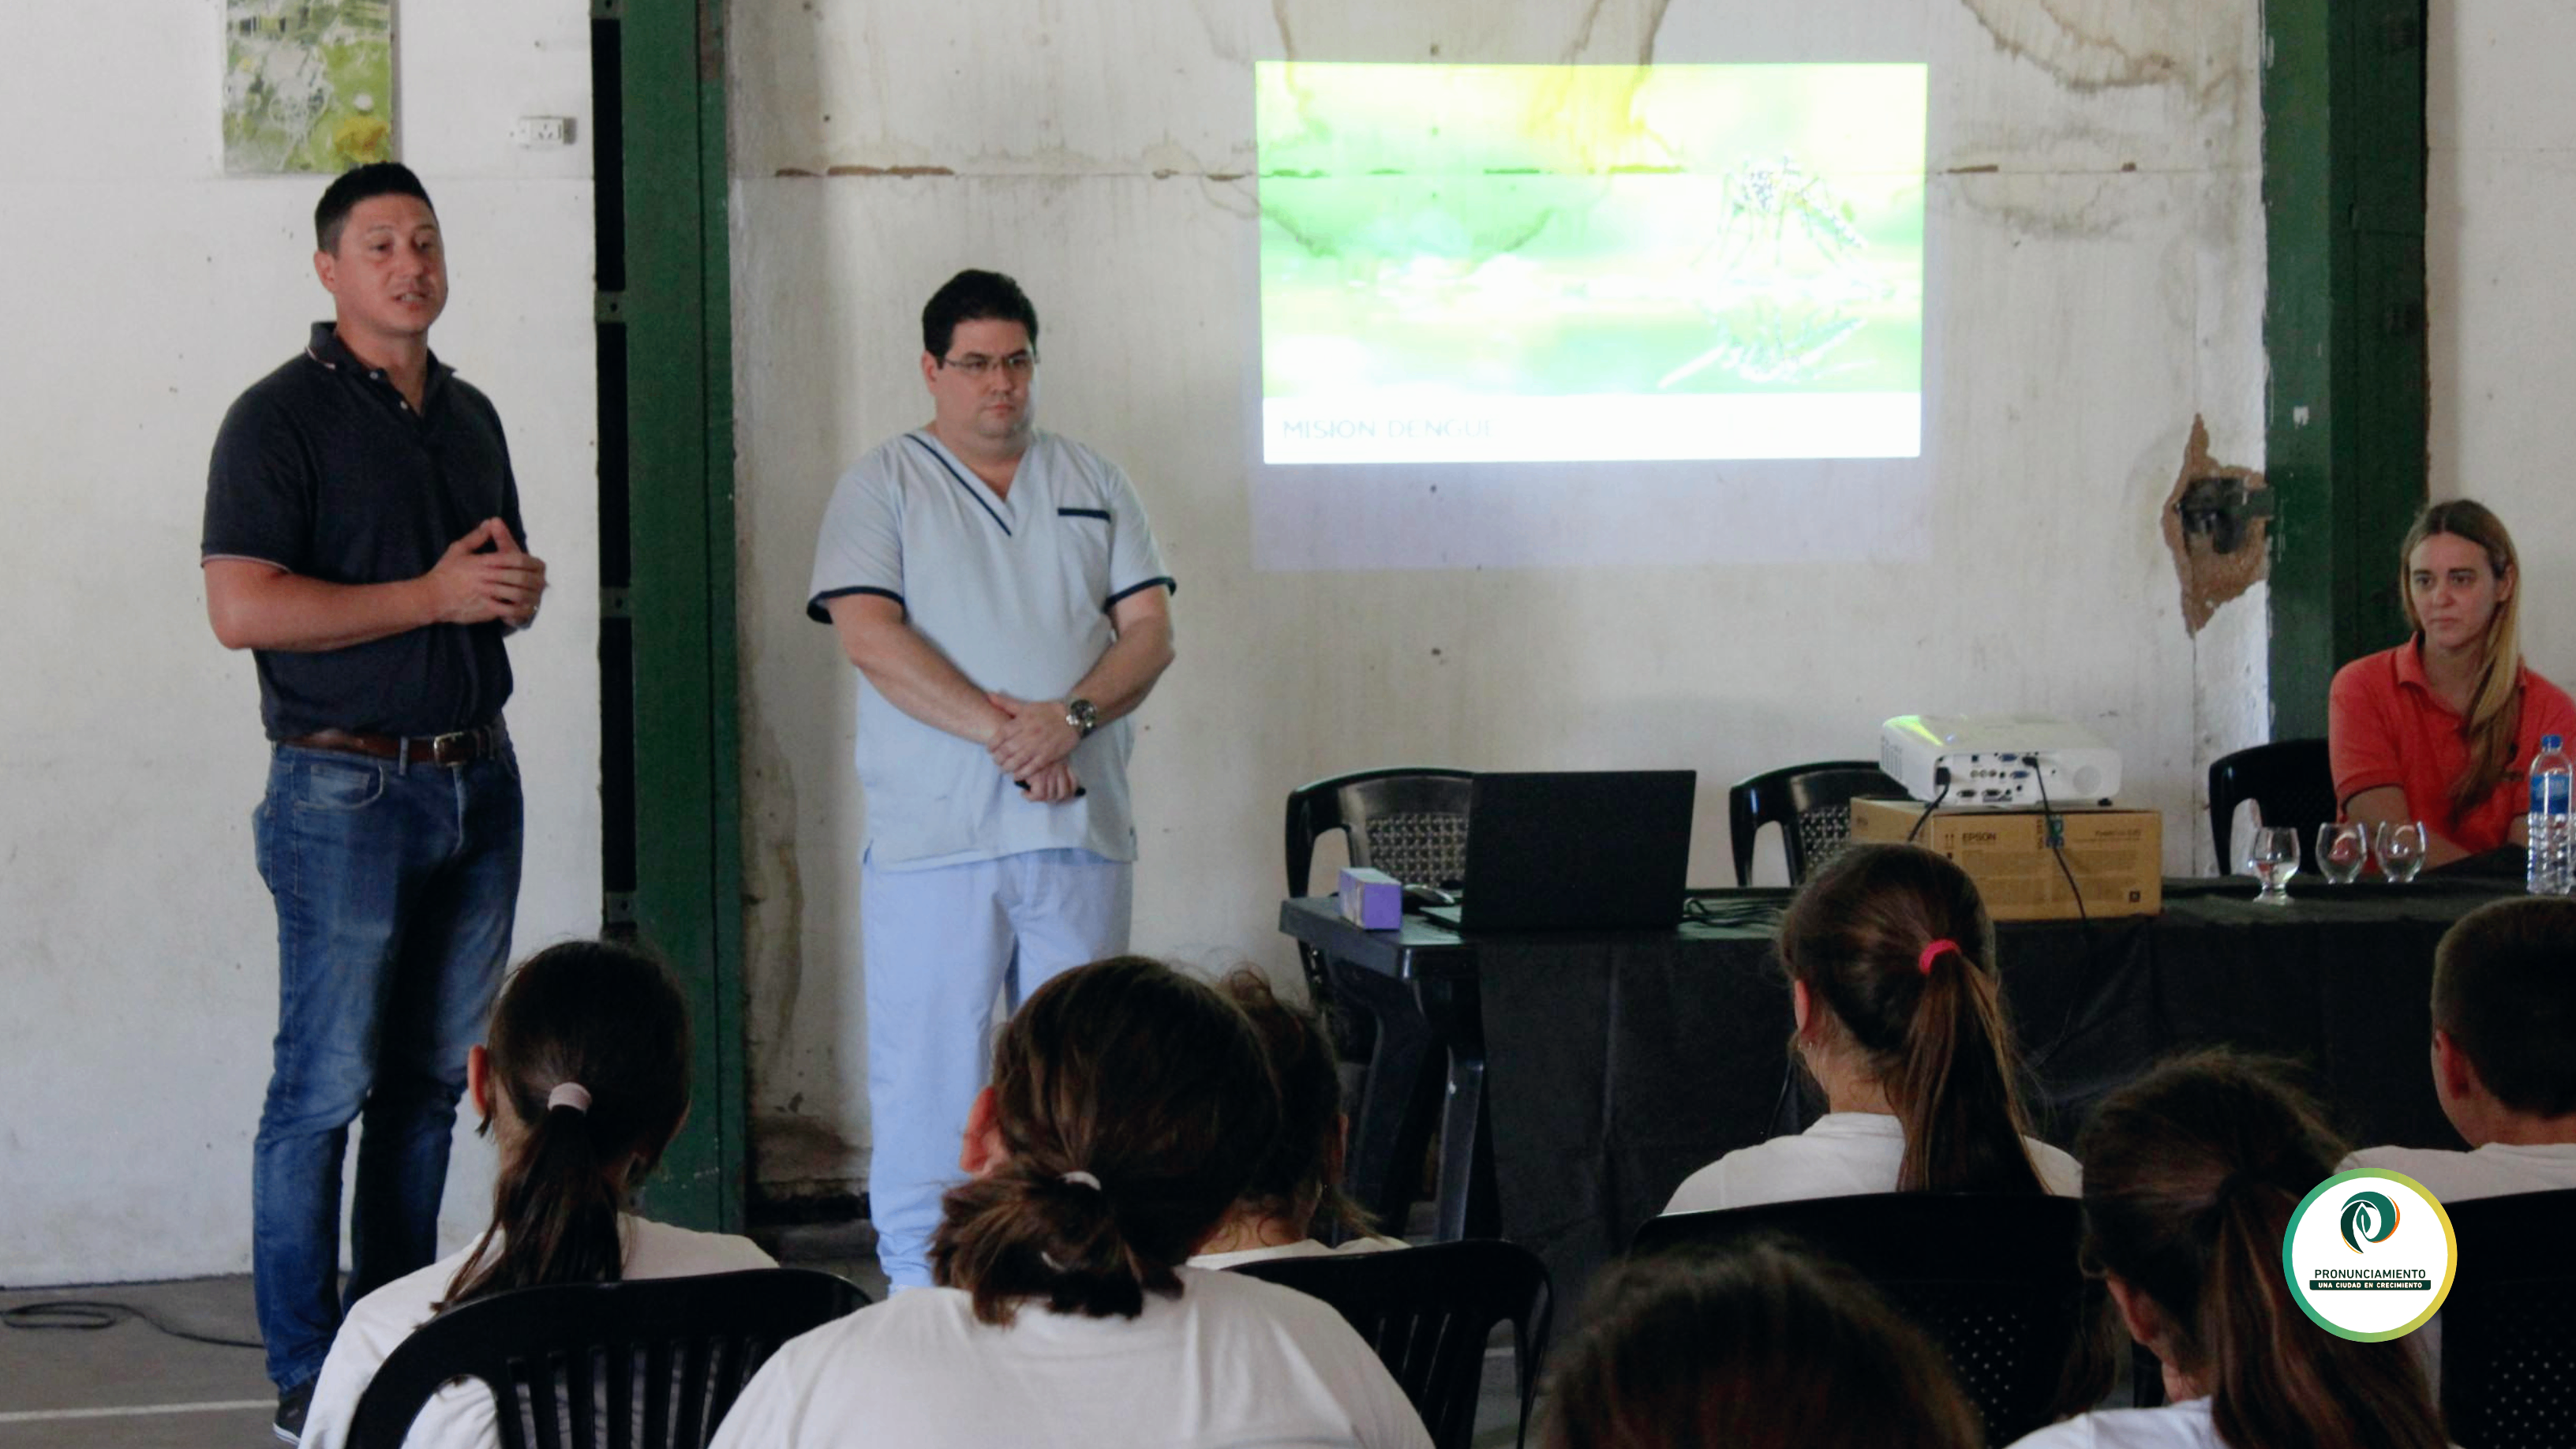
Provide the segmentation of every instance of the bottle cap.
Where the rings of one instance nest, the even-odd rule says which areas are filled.
[[[2555,752],[2563,749],[2563,740],[2561,736],[2556,734],[2543,735],[2541,742],[2542,752]]]

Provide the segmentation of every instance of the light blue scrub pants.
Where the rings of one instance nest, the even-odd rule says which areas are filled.
[[[967,1113],[990,1072],[995,1000],[1006,991],[1010,1010],[1057,973],[1128,950],[1134,867],[1079,849],[1052,849],[914,871],[862,863],[861,912],[872,1149],[867,1187],[881,1265],[896,1288],[930,1285],[927,1249],[940,1219],[940,1195],[964,1179],[957,1165]]]

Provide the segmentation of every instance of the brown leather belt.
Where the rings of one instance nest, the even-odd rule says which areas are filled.
[[[509,743],[505,724],[498,719],[486,726],[428,737],[405,737],[330,729],[280,741],[294,747],[368,756],[374,758],[446,765],[464,765],[497,756]]]

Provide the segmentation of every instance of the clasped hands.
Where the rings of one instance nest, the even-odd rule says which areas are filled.
[[[431,589],[436,623],[475,624],[498,620],[515,630],[532,624],[547,584],[544,561],[524,552],[506,524],[494,516],[451,544],[425,579]]]
[[[1028,701],[997,692],[987,692],[987,700],[1006,716],[987,747],[996,766],[1008,777],[1019,783],[1031,799],[1040,803],[1059,803],[1074,798],[1081,788],[1068,759],[1083,737],[1081,730],[1067,720],[1064,701]]]

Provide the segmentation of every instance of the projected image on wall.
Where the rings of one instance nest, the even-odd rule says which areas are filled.
[[[1926,69],[1917,65],[1462,66],[1269,63],[1257,65],[1263,462],[1283,464],[1916,457],[1920,450]]]

